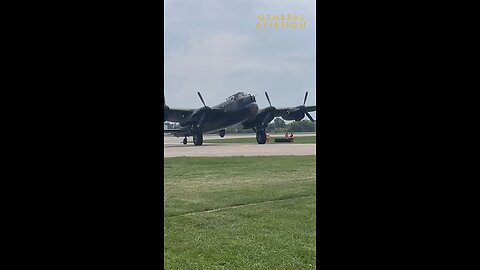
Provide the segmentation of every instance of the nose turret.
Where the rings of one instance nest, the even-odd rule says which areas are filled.
[[[246,108],[247,112],[250,116],[255,116],[257,114],[258,110],[258,106],[255,102],[251,102],[253,103],[248,104]],[[253,95],[252,97],[254,98]]]
[[[253,95],[247,94],[249,95],[245,95],[242,99],[242,101],[244,104],[248,104],[256,102],[255,96]]]

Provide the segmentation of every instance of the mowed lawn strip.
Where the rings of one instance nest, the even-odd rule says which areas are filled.
[[[228,137],[217,139],[212,139],[204,140],[204,143],[246,143],[257,144],[255,134],[251,134],[251,138],[226,138]],[[294,139],[292,143],[297,144],[315,144],[316,142],[316,136],[301,136],[297,137],[294,137]],[[277,135],[279,136],[272,136],[268,142],[266,143],[270,144],[275,143],[274,140],[276,138],[285,138],[281,135]]]
[[[280,157],[240,157],[166,158],[164,166],[165,177],[164,222],[165,249],[164,253],[165,269],[315,269],[315,156],[282,156]]]
[[[303,196],[315,194],[315,167],[316,161],[315,156],[259,156],[255,157],[187,157],[165,158],[164,163],[164,215],[169,216],[214,209],[231,206]]]

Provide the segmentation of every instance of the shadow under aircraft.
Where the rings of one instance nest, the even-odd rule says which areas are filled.
[[[281,117],[285,120],[290,120],[301,121],[306,115],[312,122],[316,122],[308,112],[316,111],[316,106],[305,106],[308,95],[306,91],[303,105],[293,107],[277,108],[272,106],[267,92],[264,92],[270,106],[262,109],[259,109],[254,95],[239,92],[227,98],[224,102],[212,107],[207,106],[200,92],[196,92],[204,106],[196,109],[183,109],[171,108],[166,105],[164,96],[164,122],[166,121],[179,123],[180,129],[174,129],[164,130],[164,133],[170,133],[177,137],[184,137],[183,144],[187,144],[187,137],[192,136],[194,144],[198,146],[203,144],[203,133],[209,133],[218,132],[220,137],[225,137],[225,128],[241,123],[244,129],[253,129],[256,134],[256,139],[258,144],[265,144],[267,140],[266,132],[266,128],[271,121],[276,117]]]

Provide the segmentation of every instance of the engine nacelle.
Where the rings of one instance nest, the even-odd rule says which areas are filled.
[[[305,116],[306,115],[302,114],[298,116],[296,116],[295,121],[297,121],[298,122],[303,120]]]
[[[296,110],[289,113],[289,118],[292,118],[290,119],[289,120],[301,121],[305,117],[305,113],[304,113],[300,111]]]
[[[224,131],[226,130],[221,130],[219,131],[219,135],[222,139],[224,137],[226,132]]]

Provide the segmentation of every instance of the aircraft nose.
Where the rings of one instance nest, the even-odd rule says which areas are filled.
[[[255,103],[251,103],[247,105],[247,110],[249,114],[253,116],[254,114],[255,116],[258,110],[258,105]]]
[[[244,104],[248,104],[251,103],[256,102],[255,97],[253,95],[250,95],[246,96],[243,100]]]

